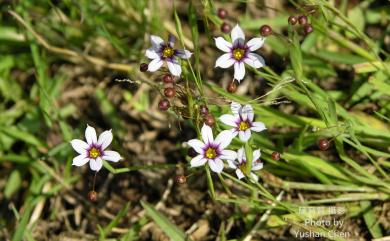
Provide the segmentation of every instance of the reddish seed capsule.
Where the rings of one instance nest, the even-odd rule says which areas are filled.
[[[304,15],[302,15],[298,17],[298,21],[300,25],[304,25],[308,23],[308,20],[306,16]]]
[[[260,27],[260,34],[264,37],[266,37],[272,34],[272,28],[268,25],[264,25]]]
[[[187,155],[191,157],[194,157],[198,155],[198,154],[193,148],[189,148],[187,151]]]
[[[305,36],[306,35],[307,35],[311,33],[312,31],[313,33],[313,28],[311,24],[305,24],[303,28]]]
[[[166,99],[162,99],[158,104],[159,109],[163,111],[164,111],[168,110],[170,106],[170,102]]]
[[[219,8],[217,14],[220,19],[225,19],[226,18],[228,13],[227,12],[225,9],[221,8]]]
[[[274,151],[271,155],[272,159],[276,161],[280,159],[280,153],[275,151],[275,153]]]
[[[320,139],[317,141],[317,145],[320,150],[325,151],[329,148],[330,144],[330,142],[326,139]]]
[[[288,19],[288,23],[292,25],[294,25],[298,22],[298,18],[295,16],[290,16]]]
[[[97,192],[93,191],[90,191],[88,194],[88,198],[90,201],[95,202],[97,199]]]
[[[164,74],[163,81],[163,82],[167,84],[172,83],[173,83],[173,79],[172,75],[168,74],[166,74],[165,76]]]
[[[212,127],[215,123],[215,119],[213,115],[209,114],[205,116],[204,119],[204,123],[209,126]]]
[[[148,69],[148,64],[144,63],[141,63],[140,66],[140,71],[142,72],[146,72]]]
[[[171,87],[168,87],[164,89],[164,95],[168,98],[173,98],[175,96],[176,92],[176,91],[175,89]]]
[[[203,115],[207,115],[209,112],[209,110],[207,106],[205,105],[201,105],[200,108],[200,113]]]
[[[230,93],[235,93],[237,90],[237,84],[234,83],[236,82],[231,82],[227,87],[227,91]]]
[[[225,22],[221,25],[221,31],[224,33],[229,33],[231,29],[231,25]]]
[[[182,184],[186,183],[186,176],[182,175],[179,175],[175,177],[175,180],[177,184]]]

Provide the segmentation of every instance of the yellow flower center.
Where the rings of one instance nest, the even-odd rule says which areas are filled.
[[[206,157],[210,159],[212,159],[216,157],[217,155],[216,150],[210,147],[206,150],[205,155]]]
[[[249,123],[245,121],[241,121],[239,125],[239,129],[240,131],[244,131],[248,129],[250,127]]]
[[[244,57],[245,51],[246,50],[239,48],[237,48],[233,50],[233,56],[236,60],[240,60]]]
[[[245,175],[246,171],[246,165],[247,167],[246,162],[242,162],[244,163],[240,164],[239,168]]]
[[[164,58],[168,58],[173,56],[174,54],[174,50],[170,47],[165,47],[163,50],[162,54]]]
[[[96,148],[92,148],[89,152],[89,156],[90,158],[94,158],[95,159],[101,155],[100,151]]]

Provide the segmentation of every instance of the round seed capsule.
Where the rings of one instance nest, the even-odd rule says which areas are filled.
[[[97,199],[97,192],[93,191],[90,191],[88,194],[88,198],[90,201],[95,202]]]
[[[308,23],[308,20],[306,16],[304,15],[302,15],[298,17],[298,21],[300,25],[304,25]]]
[[[272,28],[268,25],[264,25],[260,27],[260,34],[264,37],[266,37],[272,34]]]
[[[330,142],[326,139],[320,139],[317,141],[317,145],[320,150],[325,151],[329,148],[330,144]]]
[[[175,180],[177,184],[182,184],[186,183],[186,176],[182,175],[179,175],[175,177]]]
[[[168,74],[166,74],[165,76],[164,74],[163,81],[163,82],[167,84],[172,83],[173,83],[173,79],[172,75]]]
[[[162,99],[158,104],[159,109],[163,111],[165,111],[169,109],[170,105],[169,101],[166,99]]]
[[[231,29],[231,25],[225,22],[221,25],[221,31],[224,33],[229,33]]]
[[[225,19],[227,17],[228,13],[224,8],[219,8],[217,12],[218,17],[221,19]]]
[[[298,22],[298,18],[295,16],[290,16],[288,19],[288,23],[292,25],[294,25]]]
[[[209,112],[209,110],[207,106],[205,105],[201,105],[200,108],[200,113],[203,115],[207,115]]]
[[[176,92],[176,91],[175,89],[171,87],[168,87],[164,89],[164,95],[168,98],[173,98],[175,96]]]
[[[144,63],[141,63],[140,66],[140,71],[142,72],[146,72],[148,69],[148,64]]]
[[[312,31],[313,33],[313,28],[311,24],[305,24],[303,28],[305,36],[306,35],[307,35],[311,33]]]
[[[227,91],[230,93],[235,93],[237,90],[237,84],[235,82],[231,82],[227,87]]]
[[[204,118],[204,123],[209,126],[212,127],[215,123],[215,119],[213,115],[211,114],[207,114]]]
[[[280,159],[280,153],[275,151],[275,153],[274,151],[271,155],[272,159],[276,161]]]

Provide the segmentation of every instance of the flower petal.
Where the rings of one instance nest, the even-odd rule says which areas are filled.
[[[160,58],[156,58],[152,60],[148,65],[148,71],[150,72],[154,72],[159,69],[163,65],[164,61]]]
[[[235,160],[237,157],[237,152],[230,150],[222,150],[220,158],[224,160]]]
[[[249,53],[247,56],[244,60],[245,63],[254,68],[260,68],[264,66],[265,66],[265,62],[264,58],[257,54],[253,53]]]
[[[245,74],[245,67],[243,62],[235,62],[234,67],[234,79],[235,79],[239,82],[244,78]]]
[[[220,173],[222,172],[224,165],[222,160],[218,158],[214,160],[209,160],[208,163],[210,168],[213,172]]]
[[[102,160],[99,156],[97,159],[89,159],[90,169],[95,171],[99,171],[102,168],[103,164]]]
[[[212,130],[209,125],[204,124],[201,130],[202,139],[205,144],[207,145],[209,143],[215,142],[214,141]]]
[[[197,139],[192,139],[187,142],[189,146],[191,146],[197,153],[202,154],[204,153],[204,150],[203,149],[205,145],[203,142]]]
[[[232,29],[231,34],[231,38],[233,43],[237,42],[235,41],[240,41],[240,42],[244,40],[245,40],[245,35],[243,31],[238,24]]]
[[[228,146],[231,142],[233,137],[232,137],[233,135],[231,131],[227,130],[220,132],[216,138],[214,142],[215,143],[218,145],[219,145],[219,149],[222,150]]]
[[[237,114],[238,116],[242,107],[239,103],[235,102],[232,102],[231,105],[231,110],[233,114],[237,116]]]
[[[159,46],[164,43],[164,40],[160,37],[155,35],[151,35],[150,38],[151,44],[152,42],[153,47],[157,49],[161,47]]]
[[[237,121],[239,121],[239,117],[228,114],[225,114],[223,115],[219,118],[221,122],[225,124],[230,126],[235,127],[237,126]]]
[[[253,163],[252,170],[254,171],[259,170],[263,168],[263,163],[260,161],[254,161]]]
[[[219,57],[216,61],[215,67],[228,68],[232,66],[236,61],[233,57],[232,59],[231,53],[226,53]]]
[[[265,41],[265,38],[253,38],[247,42],[247,45],[250,51],[254,51],[262,47]]]
[[[175,76],[180,76],[181,74],[181,70],[182,72],[180,64],[176,61],[172,60],[170,61],[168,60],[167,62],[168,68],[171,74]]]
[[[236,169],[236,171],[235,171],[238,178],[241,179],[245,177],[245,176],[241,170],[240,169]]]
[[[259,149],[254,151],[253,152],[253,160],[254,162],[253,163],[259,159],[261,155],[261,153]]]
[[[85,142],[81,140],[77,139],[74,139],[70,142],[73,148],[77,153],[82,154],[86,154],[87,150],[89,147],[89,145]]]
[[[92,127],[88,125],[87,126],[85,133],[85,137],[88,144],[91,145],[97,143],[97,137],[95,128]]]
[[[113,139],[113,136],[111,130],[107,130],[100,134],[98,140],[98,145],[100,145],[102,150],[106,149],[111,143]]]
[[[256,132],[260,132],[267,129],[265,126],[265,124],[261,122],[253,122],[252,125],[251,129],[250,127],[251,130]]]
[[[241,116],[245,122],[246,121],[252,122],[254,117],[254,113],[253,109],[251,105],[248,104],[244,106],[243,107],[241,110]]]
[[[76,156],[74,159],[73,157],[72,165],[78,166],[82,166],[86,164],[89,160],[86,155],[80,155]]]
[[[176,38],[173,34],[169,34],[168,41],[169,44],[172,49],[174,46],[175,40],[176,42]]]
[[[219,38],[214,38],[215,42],[217,48],[225,52],[230,52],[232,47],[232,44],[227,41],[223,38],[221,37],[217,37]]]
[[[249,129],[248,129],[244,131],[239,131],[239,137],[241,141],[246,142],[250,139],[251,135],[251,133]]]
[[[105,160],[113,162],[117,162],[122,159],[122,158],[118,152],[114,151],[104,151],[104,157],[103,155],[102,159]]]
[[[227,162],[229,167],[233,169],[236,169],[237,167],[236,162],[228,159]]]
[[[148,57],[150,59],[155,59],[160,57],[161,56],[157,53],[155,48],[150,48],[148,49],[147,49],[145,53],[146,57]]]
[[[244,162],[245,160],[246,162],[246,155],[245,157],[244,147],[240,147],[242,148],[238,149],[237,153],[237,157],[238,161],[240,164]]]
[[[191,160],[190,165],[191,163],[191,167],[198,167],[204,165],[207,161],[206,157],[205,159],[203,155],[199,155],[195,157]]]
[[[193,54],[189,51],[187,50],[176,50],[175,54],[177,54],[175,55],[183,59],[189,59],[192,55]]]
[[[251,172],[250,174],[253,179],[257,182],[258,182],[258,176]]]

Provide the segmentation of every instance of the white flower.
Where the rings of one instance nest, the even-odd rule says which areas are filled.
[[[244,33],[238,24],[232,29],[231,35],[232,43],[230,43],[221,37],[215,38],[215,41],[217,48],[227,53],[218,58],[216,62],[215,67],[228,68],[234,64],[234,78],[239,82],[244,78],[245,74],[245,68],[244,63],[249,65],[254,68],[259,68],[265,66],[265,62],[263,58],[259,55],[255,53],[250,53],[262,47],[265,40],[266,39],[262,37],[258,38],[253,38],[246,43],[245,42],[245,37]]]
[[[109,146],[112,141],[113,137],[111,130],[105,131],[97,138],[96,132],[94,128],[88,125],[85,132],[85,137],[87,142],[82,141],[84,140],[75,139],[70,142],[74,150],[80,154],[74,158],[72,165],[78,166],[82,166],[89,162],[91,170],[98,171],[102,168],[103,162],[102,160],[117,162],[122,159],[119,153],[114,151],[104,150]]]
[[[239,179],[241,179],[246,176],[244,174],[246,171],[246,164],[247,166],[245,151],[243,147],[241,147],[237,152],[237,161],[233,160],[227,160],[229,167],[235,169],[236,174]],[[263,168],[263,164],[259,159],[261,155],[260,150],[255,150],[253,153],[253,157],[252,166],[250,174],[252,178],[256,181],[258,181],[258,177],[251,171],[254,171],[259,170]]]
[[[237,158],[236,152],[229,150],[224,150],[230,143],[233,137],[231,131],[222,131],[214,140],[212,130],[210,127],[204,124],[201,130],[202,140],[194,139],[188,141],[188,145],[189,145],[199,154],[191,160],[191,167],[196,167],[204,165],[207,162],[211,170],[217,173],[221,173],[223,169],[224,165],[223,160],[233,160]]]
[[[173,35],[170,35],[168,43],[164,42],[164,40],[158,36],[151,35],[150,40],[152,44],[152,47],[146,50],[146,56],[150,59],[152,59],[148,66],[148,71],[153,72],[157,71],[163,64],[165,62],[166,62],[169,70],[172,75],[177,76],[181,76],[181,67],[178,61],[177,56],[183,59],[187,59],[191,57],[192,53],[187,50],[177,50],[173,48],[174,46],[175,39]]]
[[[239,134],[240,141],[247,142],[251,136],[251,131],[260,132],[266,129],[264,123],[260,122],[253,122],[254,118],[254,114],[252,106],[247,104],[248,105],[242,106],[236,102],[231,102],[231,108],[233,115],[227,114],[222,115],[219,119],[225,124],[234,127],[231,131],[232,131],[234,137]]]

